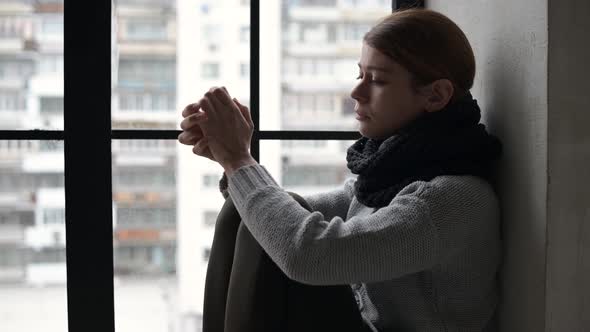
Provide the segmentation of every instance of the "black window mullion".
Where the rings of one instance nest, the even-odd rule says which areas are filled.
[[[392,10],[394,11],[401,8],[414,7],[424,7],[424,0],[392,0]]]
[[[337,140],[355,140],[361,137],[360,133],[357,131],[316,131],[294,130],[293,131],[285,130],[269,131],[271,130],[256,130],[255,132],[258,140]],[[177,139],[178,135],[183,131],[177,130],[112,130],[112,139],[152,139],[156,140],[163,139]]]
[[[251,24],[250,33],[250,64],[251,68],[250,73],[250,107],[251,115],[254,125],[254,131],[251,143],[250,151],[252,156],[256,161],[260,162],[260,138],[259,134],[260,130],[259,125],[260,127],[259,96],[260,98],[259,89],[260,82],[259,79],[259,65],[260,61],[259,57],[260,43],[260,36],[259,32],[260,22],[260,7],[259,0],[251,0],[250,17]]]
[[[69,332],[87,331],[108,332],[114,330],[112,219],[111,146],[111,1],[93,1],[65,0],[64,7],[64,130],[66,228],[68,319]]]

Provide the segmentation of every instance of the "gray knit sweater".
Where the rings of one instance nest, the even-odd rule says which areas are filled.
[[[355,294],[362,317],[374,331],[495,331],[490,322],[499,299],[499,292],[496,275],[501,259],[501,246],[499,230],[500,212],[498,200],[493,189],[486,181],[474,176],[439,176],[430,181],[416,181],[407,186],[386,206],[377,210],[363,205],[356,200],[353,193],[354,179],[348,179],[341,188],[328,192],[304,197],[315,212],[310,212],[299,205],[286,191],[279,186],[263,166],[257,164],[241,167],[228,178],[228,191],[248,229],[270,257],[289,278],[305,284],[318,285],[350,284]]]

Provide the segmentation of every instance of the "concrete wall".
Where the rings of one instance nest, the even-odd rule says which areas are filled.
[[[586,0],[549,1],[549,31],[548,102],[549,106],[548,127],[548,216],[547,223],[548,237],[547,258],[546,331],[570,331],[575,332],[590,331],[590,115],[590,2]]]
[[[446,14],[463,29],[471,43],[476,56],[477,70],[473,94],[482,108],[482,120],[491,132],[499,136],[504,144],[504,157],[499,166],[497,185],[503,209],[504,262],[502,270],[502,301],[499,311],[501,331],[537,332],[545,330],[545,279],[547,200],[547,70],[548,24],[546,0],[452,0],[428,0],[425,6]]]

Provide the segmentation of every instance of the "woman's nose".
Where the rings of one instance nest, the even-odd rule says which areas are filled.
[[[352,90],[350,94],[351,98],[355,100],[360,103],[366,101],[365,93],[362,90],[361,84],[357,84]]]

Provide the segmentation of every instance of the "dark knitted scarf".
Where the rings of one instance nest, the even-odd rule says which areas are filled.
[[[347,166],[353,174],[358,174],[355,186],[355,196],[364,205],[378,208],[388,205],[401,189],[413,182],[419,180],[428,181],[439,175],[475,175],[490,181],[491,162],[499,158],[502,152],[502,145],[498,138],[487,133],[484,125],[480,124],[481,112],[476,100],[468,92],[466,96],[448,105],[438,112],[424,113],[392,136],[381,140],[376,140],[362,137],[347,149]]]

